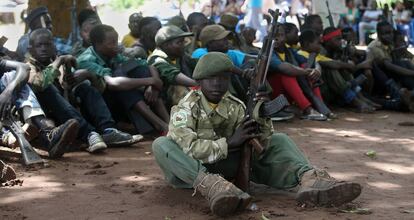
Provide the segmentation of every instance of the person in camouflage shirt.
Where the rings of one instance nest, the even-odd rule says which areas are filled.
[[[246,107],[241,101],[228,92],[231,71],[235,68],[227,55],[219,52],[210,52],[201,58],[196,66],[193,76],[200,84],[200,89],[188,93],[177,105],[172,108],[168,135],[155,140],[152,146],[155,158],[162,170],[168,183],[177,188],[193,188],[208,199],[211,211],[215,214],[221,216],[226,216],[243,209],[250,203],[251,197],[227,180],[234,179],[237,172],[241,154],[240,150],[248,140],[258,137],[265,149],[262,155],[253,156],[250,177],[253,182],[280,189],[287,189],[300,186],[296,196],[297,201],[321,206],[330,205],[340,205],[351,201],[358,197],[361,191],[361,186],[356,183],[335,181],[326,171],[313,167],[295,144],[287,135],[280,133],[273,133],[273,127],[270,118],[263,118],[256,122],[245,115]],[[256,123],[260,125],[260,134],[255,133]],[[262,94],[256,98],[265,99]]]
[[[178,104],[178,101],[188,93],[189,87],[198,85],[192,78],[192,73],[197,61],[184,53],[184,38],[192,35],[192,33],[183,31],[175,25],[170,25],[162,28],[156,33],[155,39],[157,47],[148,58],[148,64],[156,67],[164,84],[164,94],[167,99],[167,105],[170,106]]]
[[[29,77],[29,71],[30,67],[26,64],[1,58],[0,59],[0,119],[8,118],[14,105],[26,123],[23,127],[25,130],[28,139],[35,138],[37,129],[39,136],[40,144],[38,147],[48,152],[50,158],[58,158],[68,151],[71,144],[74,140],[78,132],[79,124],[75,119],[70,119],[66,121],[60,126],[56,127],[52,121],[46,118],[44,113],[34,93],[26,83]],[[3,128],[1,132],[1,145],[6,147],[15,148],[19,145],[13,133]]]

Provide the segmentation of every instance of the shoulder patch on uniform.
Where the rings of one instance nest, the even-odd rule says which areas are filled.
[[[172,117],[172,123],[174,126],[175,127],[182,127],[186,125],[188,119],[187,112],[183,110],[179,110],[179,111],[174,113]]]
[[[242,101],[236,97],[230,94],[229,93],[228,98],[231,99],[233,101],[237,102],[237,103],[242,105],[244,109],[246,108],[245,104],[242,102],[244,101]]]

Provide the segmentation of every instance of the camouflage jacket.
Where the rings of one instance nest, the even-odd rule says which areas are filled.
[[[58,69],[53,68],[52,64],[45,66],[38,62],[37,60],[32,57],[30,57],[28,62],[27,63],[30,67],[30,71],[28,83],[29,83],[33,91],[37,92],[41,92],[42,91],[52,84],[60,77],[61,73]]]
[[[245,116],[245,106],[242,101],[233,96],[228,91],[224,96],[217,106],[213,109],[205,97],[200,90],[193,90],[184,97],[177,105],[172,108],[168,136],[178,144],[186,154],[195,159],[199,160],[203,163],[214,163],[226,158],[228,153],[227,138],[231,137]],[[270,120],[265,120],[261,123],[262,141],[267,140],[273,132],[273,127]]]
[[[148,58],[148,64],[156,67],[160,75],[160,77],[166,86],[167,87],[170,85],[176,85],[175,79],[178,74],[182,73],[186,75],[191,78],[192,77],[192,73],[195,67],[197,60],[190,57],[186,57],[186,55],[182,58],[180,58],[173,60],[163,51],[157,48],[153,52]]]

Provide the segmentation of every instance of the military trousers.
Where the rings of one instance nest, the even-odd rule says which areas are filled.
[[[281,189],[285,189],[292,188],[299,184],[301,176],[307,171],[313,169],[304,155],[295,144],[287,135],[280,133],[276,133],[272,135],[265,152],[258,158],[253,158],[251,165],[252,170],[250,177],[253,182],[267,185],[274,188]],[[229,153],[226,159],[220,161],[213,164],[203,164],[199,161],[185,154],[179,146],[171,139],[167,137],[159,137],[152,143],[153,152],[156,160],[163,172],[167,182],[176,188],[192,188],[195,180],[199,172],[219,173],[228,179],[233,179],[236,175],[240,159],[240,152]]]
[[[340,71],[333,69],[323,68],[322,73],[323,71],[322,78],[324,82],[321,87],[321,92],[324,99],[328,102],[333,102],[337,101],[339,96],[342,103],[338,103],[343,105],[343,102],[349,103],[356,97],[356,93],[352,90],[347,82],[353,79],[353,77],[351,73],[344,71]]]

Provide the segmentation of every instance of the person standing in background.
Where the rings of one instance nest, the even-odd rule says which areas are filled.
[[[377,24],[380,19],[380,17],[383,13],[382,10],[378,10],[377,7],[377,3],[374,1],[372,1],[369,9],[365,10],[365,11],[363,15],[359,24],[359,44],[360,46],[364,46],[366,45],[365,38],[367,31],[375,31]]]
[[[243,6],[242,10],[244,7],[246,15],[244,19],[245,25],[246,27],[250,27],[257,30],[256,37],[257,40],[261,42],[266,35],[267,35],[265,26],[263,26],[263,15],[262,11],[263,5],[263,0],[247,0]]]

